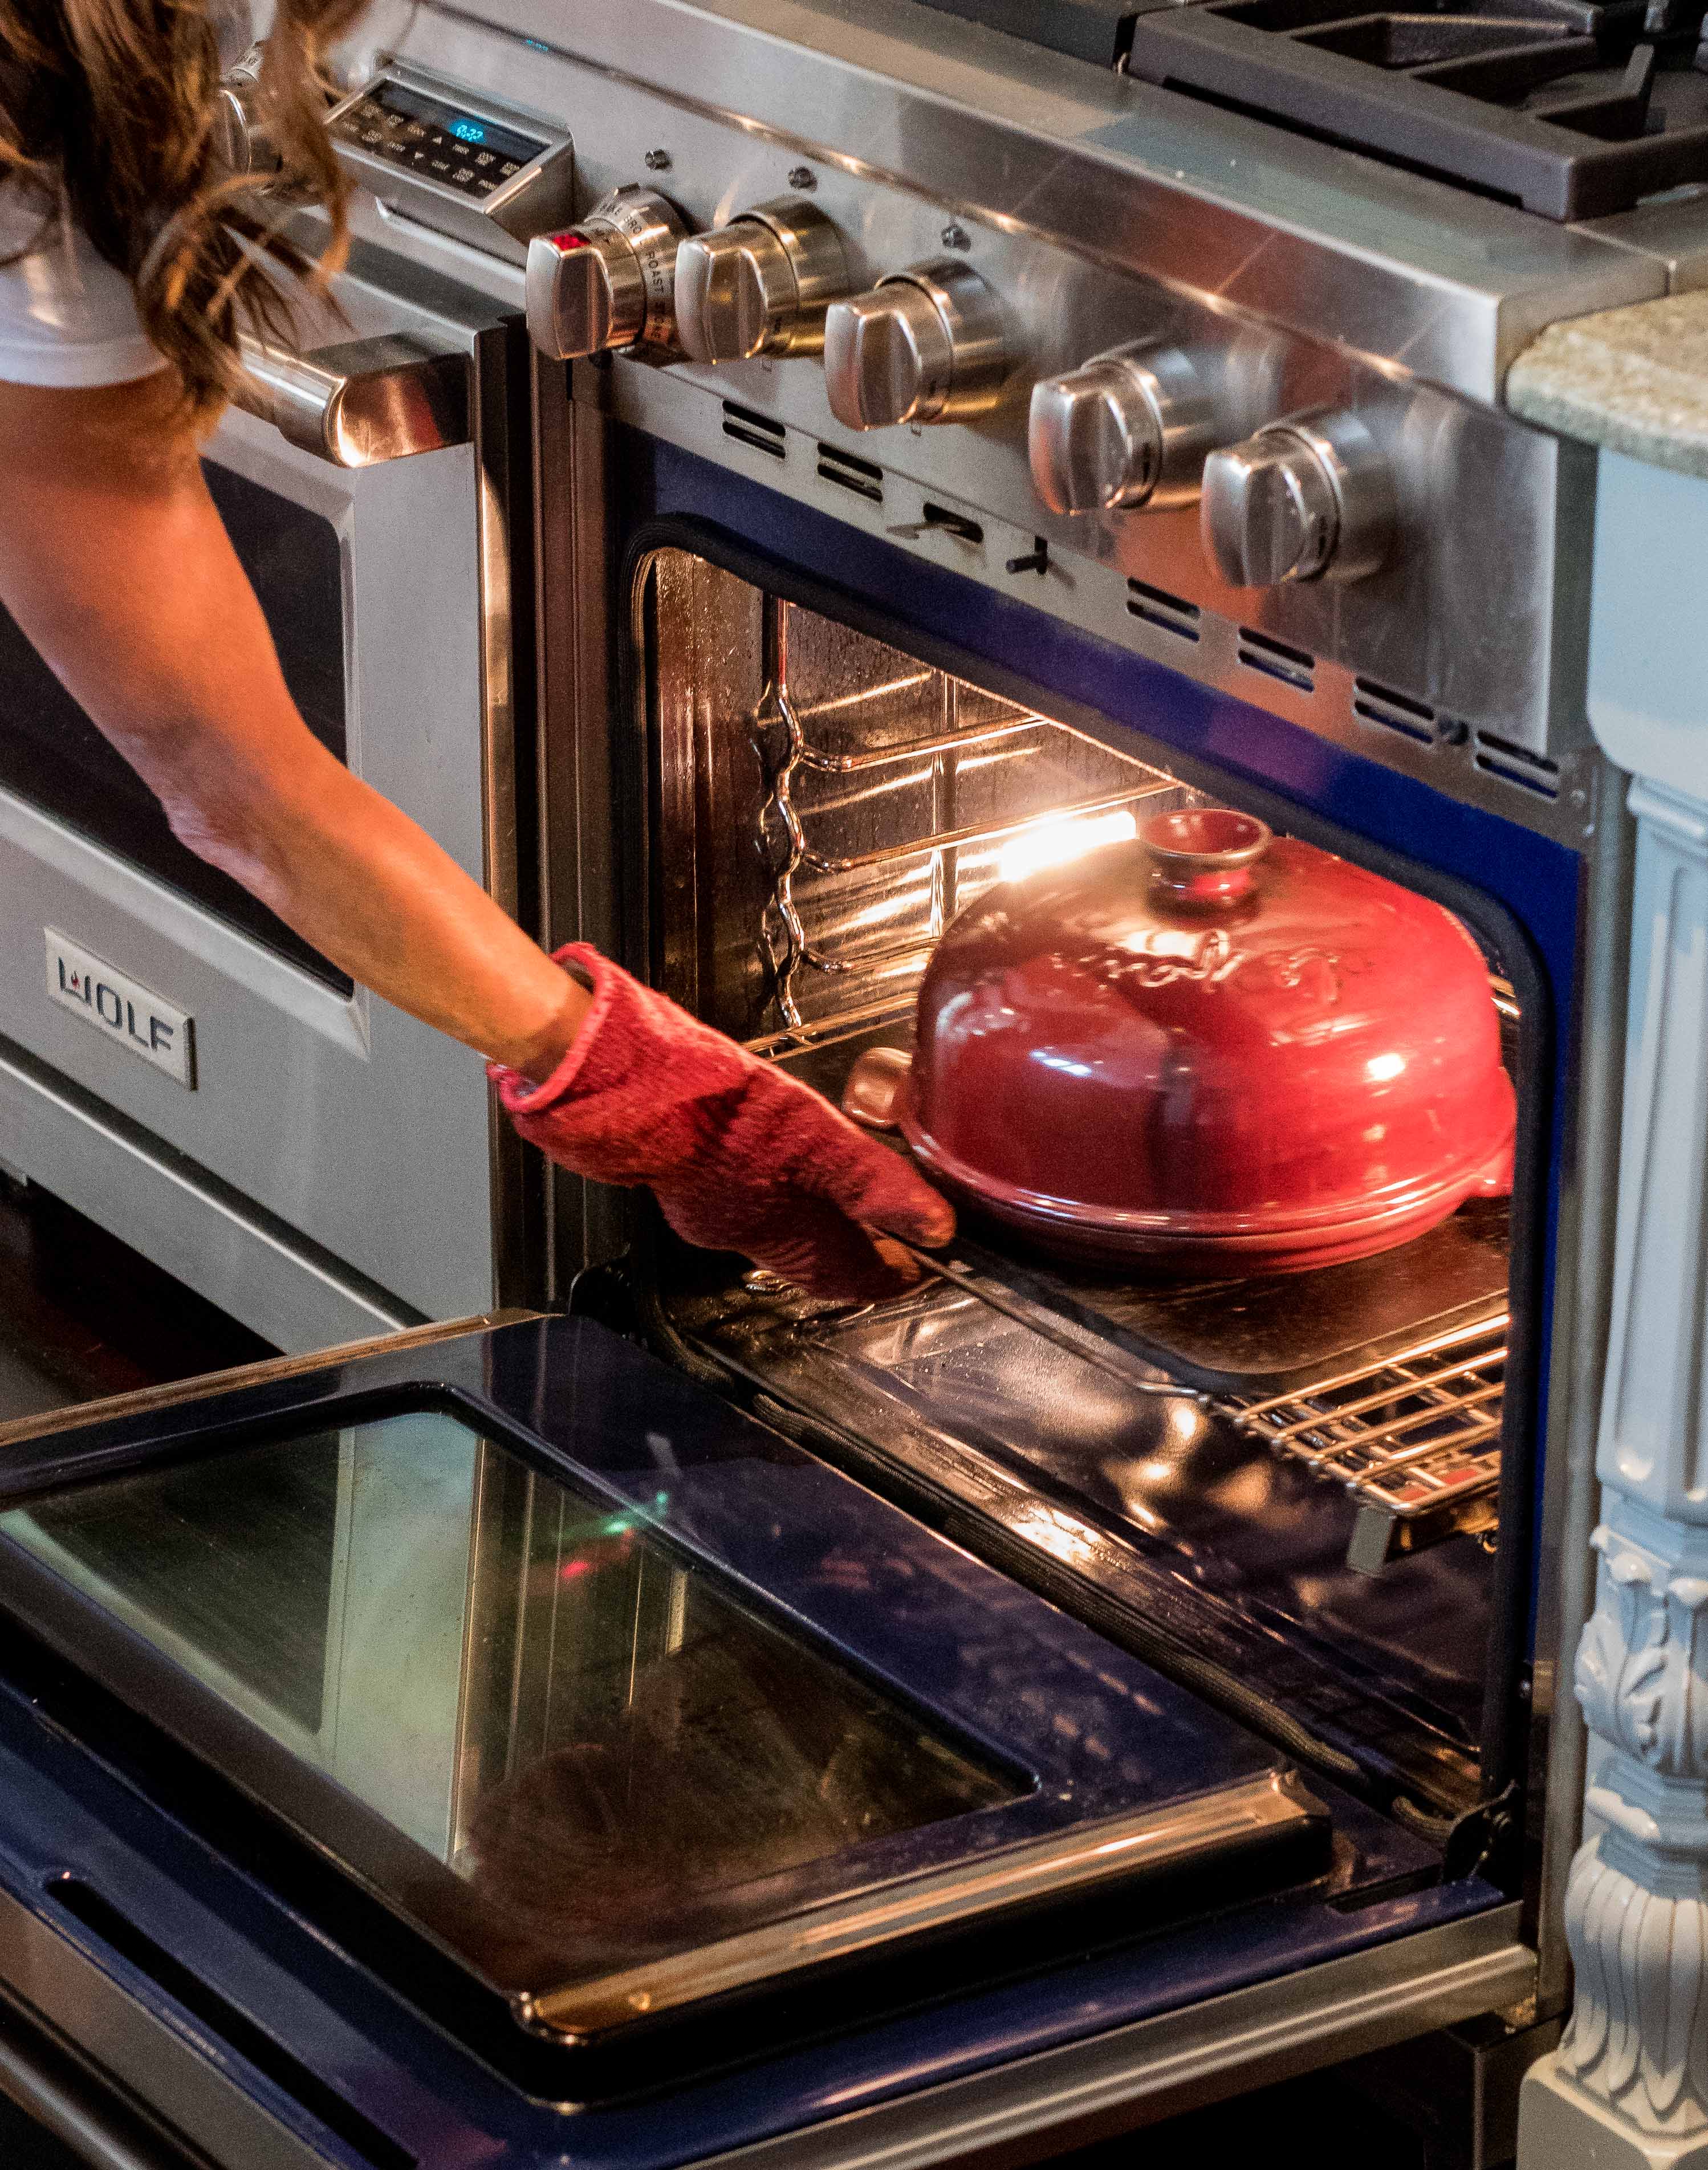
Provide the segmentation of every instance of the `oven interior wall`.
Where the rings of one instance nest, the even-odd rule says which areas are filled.
[[[774,1398],[915,1496],[953,1497],[1004,1558],[1157,1652],[1165,1644],[1317,1762],[1447,1816],[1478,1799],[1495,1597],[1494,1483],[1502,1439],[1507,1251],[1506,1205],[1480,1200],[1401,1253],[1319,1272],[1143,1294],[1081,1271],[1075,1278],[966,1231],[986,1296],[1049,1289],[1097,1330],[1040,1335],[1029,1323],[947,1281],[859,1313],[824,1313],[753,1275],[737,1284],[683,1262],[665,1299],[668,1328],[697,1355]],[[973,686],[677,548],[642,560],[634,631],[645,660],[655,840],[648,881],[652,972],[685,1007],[838,1094],[854,1056],[872,1044],[906,1046],[918,975],[948,920],[994,881],[1130,833],[1146,815],[1203,799],[1159,767]],[[1359,1550],[1376,1463],[1393,1499],[1416,1490],[1420,1467],[1467,1489],[1453,1515],[1405,1523],[1385,1558]],[[1222,1385],[1213,1403],[1134,1391],[1109,1360],[1111,1337],[1152,1352],[1138,1376]],[[1510,988],[1492,952],[1490,973],[1514,1066],[1523,1044]]]

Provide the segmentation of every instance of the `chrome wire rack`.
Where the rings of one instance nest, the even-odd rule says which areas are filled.
[[[1237,1423],[1278,1455],[1346,1486],[1360,1506],[1348,1563],[1369,1573],[1395,1557],[1459,1531],[1490,1533],[1496,1523],[1508,1314],[1503,1312],[1448,1329],[1411,1348],[1237,1410]]]

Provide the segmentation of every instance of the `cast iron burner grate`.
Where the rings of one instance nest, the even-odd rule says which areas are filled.
[[[1207,0],[1138,14],[1126,66],[1132,74],[1484,192],[1562,222],[1614,214],[1652,194],[1708,179],[1708,81],[1696,60],[1702,7],[1653,0],[1646,18],[1641,0],[1465,0],[1394,12],[1372,11],[1352,0]]]

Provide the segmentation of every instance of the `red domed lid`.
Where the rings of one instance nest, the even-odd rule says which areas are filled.
[[[1424,897],[1230,809],[1201,808],[1154,816],[1136,840],[987,893],[942,938],[920,990],[916,1054],[903,1126],[917,1152],[945,1180],[1005,1217],[1080,1248],[1191,1256],[1195,1268],[1319,1264],[1383,1248],[1432,1225],[1475,1189],[1503,1189],[1508,1181],[1514,1109],[1485,960],[1461,922]]]

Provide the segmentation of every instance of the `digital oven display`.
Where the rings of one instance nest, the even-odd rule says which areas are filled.
[[[340,139],[400,167],[479,200],[493,194],[549,147],[543,142],[387,78],[376,85],[338,116],[333,132]]]

